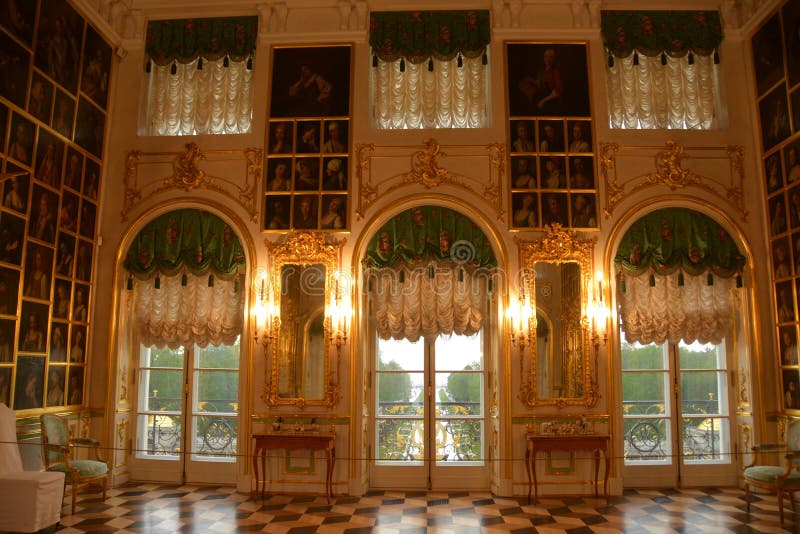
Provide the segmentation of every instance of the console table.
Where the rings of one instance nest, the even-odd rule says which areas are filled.
[[[329,503],[332,496],[332,479],[335,460],[335,432],[300,431],[290,432],[276,431],[252,435],[255,442],[253,457],[253,466],[256,482],[256,492],[259,488],[259,477],[258,460],[261,456],[261,494],[263,498],[267,481],[266,476],[266,459],[268,450],[281,450],[291,451],[296,450],[325,451],[326,465],[326,494]]]
[[[526,438],[527,446],[525,459],[528,478],[528,502],[531,498],[531,486],[533,486],[534,494],[534,504],[538,499],[538,494],[536,468],[536,456],[539,451],[547,452],[556,451],[574,452],[579,451],[594,451],[594,495],[598,497],[598,480],[600,460],[600,454],[602,450],[605,461],[605,467],[603,484],[605,501],[608,502],[608,493],[607,484],[609,472],[610,460],[608,455],[609,435],[597,434],[543,434],[531,432],[526,432]]]

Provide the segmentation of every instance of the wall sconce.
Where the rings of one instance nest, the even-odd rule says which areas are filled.
[[[592,330],[591,331],[593,344],[598,348],[601,341],[605,345],[607,341],[608,333],[608,321],[610,313],[605,303],[604,292],[604,276],[602,272],[598,272],[596,276],[596,283],[593,289],[593,297],[590,305],[589,314],[591,321]]]
[[[521,290],[519,298],[516,301],[510,300],[506,315],[508,323],[511,341],[512,345],[519,347],[522,354],[526,346],[530,344],[533,340],[533,330],[531,305],[530,298],[526,296],[524,290]]]
[[[347,342],[352,314],[352,309],[350,289],[350,282],[344,274],[338,271],[333,274],[334,282],[334,289],[331,294],[331,298],[328,307],[329,333],[329,342],[339,350]]]
[[[592,375],[592,388],[598,390],[598,363],[600,344],[606,345],[608,337],[608,324],[610,313],[605,301],[604,292],[604,276],[602,272],[596,273],[596,282],[593,289],[593,297],[588,311],[591,321],[591,331],[592,341],[594,348],[594,363]]]
[[[533,396],[533,382],[529,379],[532,363],[528,361],[528,373],[525,372],[525,348],[535,342],[535,318],[530,297],[525,287],[525,279],[523,278],[520,284],[519,295],[517,299],[510,299],[506,315],[511,344],[519,348],[520,398],[527,399]]]
[[[275,303],[273,288],[269,278],[269,271],[265,268],[261,267],[256,270],[253,283],[254,288],[255,300],[253,307],[253,313],[255,321],[255,331],[254,338],[257,343],[261,343],[267,350],[271,344],[276,338],[278,330],[280,326],[280,314]]]
[[[351,281],[342,271],[336,271],[333,275],[334,286],[328,306],[327,315],[329,342],[336,350],[336,361],[333,367],[334,371],[331,375],[331,384],[338,384],[339,370],[339,362],[341,358],[341,347],[347,342],[353,310],[351,300]]]

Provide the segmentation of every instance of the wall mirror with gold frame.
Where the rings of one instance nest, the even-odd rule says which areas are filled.
[[[530,303],[533,320],[530,329],[530,352],[522,350],[520,355],[522,372],[520,399],[529,407],[548,405],[565,406],[575,405],[594,406],[598,397],[596,384],[592,380],[591,357],[591,336],[588,317],[590,283],[592,279],[592,259],[595,239],[579,239],[574,232],[565,231],[558,225],[547,226],[545,237],[535,241],[518,240],[520,263],[525,274],[523,278],[524,290],[531,296]]]
[[[270,257],[269,273],[271,294],[278,319],[271,321],[271,343],[267,350],[267,360],[264,399],[270,406],[291,405],[301,408],[307,405],[333,406],[341,395],[337,372],[336,351],[330,350],[331,330],[326,307],[335,291],[335,277],[338,268],[341,242],[330,243],[322,236],[311,233],[298,233],[282,243],[272,244],[269,240],[265,241]]]

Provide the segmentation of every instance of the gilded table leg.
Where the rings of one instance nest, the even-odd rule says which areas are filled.
[[[608,489],[607,485],[608,481],[610,466],[610,461],[608,451],[604,450],[605,467],[604,480],[604,494],[607,505],[609,501]]]
[[[261,450],[262,474],[262,488],[261,493],[263,498],[265,492],[267,477],[266,469],[267,459],[267,448],[263,447]]]
[[[327,455],[326,486],[326,493],[329,504],[332,497],[332,481],[333,471],[335,463],[335,447],[331,446],[327,451]]]
[[[600,449],[595,449],[594,454],[594,493],[595,497],[599,497],[599,484],[598,486],[599,479]]]
[[[254,448],[252,459],[254,477],[256,482],[255,487],[256,493],[258,493],[259,487],[258,467],[257,456],[258,451]]]

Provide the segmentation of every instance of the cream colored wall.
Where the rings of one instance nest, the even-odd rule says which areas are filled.
[[[350,177],[355,175],[355,150],[361,144],[375,144],[375,155],[387,155],[375,164],[376,180],[409,171],[410,155],[432,137],[448,155],[440,163],[446,169],[485,181],[484,167],[473,162],[485,160],[488,143],[507,143],[507,115],[503,41],[588,42],[596,151],[604,143],[619,143],[616,171],[620,182],[655,171],[655,157],[669,139],[687,148],[684,167],[724,182],[734,176],[725,152],[729,146],[743,146],[743,201],[747,217],[731,202],[694,186],[673,189],[657,184],[624,197],[609,216],[600,215],[600,231],[586,234],[597,239],[595,266],[611,274],[614,249],[625,229],[638,215],[665,205],[688,205],[720,220],[749,255],[746,286],[755,303],[751,354],[754,410],[760,417],[779,411],[778,383],[774,363],[773,324],[757,122],[748,41],[756,22],[777,3],[724,4],[726,38],[721,50],[722,91],[727,111],[727,127],[714,131],[612,131],[607,127],[604,76],[605,57],[599,35],[599,8],[641,7],[639,2],[480,1],[458,6],[492,9],[494,25],[489,66],[491,73],[491,125],[481,130],[375,131],[369,126],[369,53],[365,19],[368,10],[396,9],[393,2],[297,1],[267,4],[235,1],[222,11],[211,2],[193,2],[192,16],[259,14],[262,31],[255,58],[255,101],[252,133],[244,135],[173,138],[139,136],[142,95],[145,89],[143,34],[145,18],[185,18],[182,2],[132,1],[133,11],[111,11],[90,6],[113,40],[120,45],[112,91],[99,226],[102,245],[98,251],[92,354],[109,354],[108,362],[96,361],[92,367],[91,405],[106,413],[106,438],[120,446],[125,442],[118,429],[130,412],[132,398],[122,402],[116,382],[124,364],[117,357],[119,340],[115,318],[125,280],[114,273],[127,242],[144,223],[158,213],[184,205],[206,206],[231,222],[245,242],[251,267],[265,265],[264,236],[241,204],[206,190],[174,191],[142,199],[122,221],[127,154],[134,149],[146,154],[183,152],[185,142],[196,142],[204,152],[264,146],[271,46],[307,43],[353,43],[353,64]],[[359,221],[354,212],[358,195],[351,179],[350,228],[344,250],[344,267],[356,272],[360,256],[372,232],[392,214],[421,202],[441,203],[469,213],[493,239],[503,267],[511,272],[519,267],[514,238],[535,239],[539,232],[509,232],[508,223],[484,197],[447,185],[431,188],[411,186],[380,195]],[[599,429],[619,430],[613,416],[619,399],[611,385],[617,382],[613,352],[600,348],[601,400],[593,409],[525,408],[516,397],[518,356],[503,342],[495,356],[500,365],[496,428],[501,429],[496,454],[501,458],[522,459],[524,422],[533,418],[586,413],[596,415]],[[337,426],[339,457],[358,457],[362,451],[361,410],[364,345],[352,342],[343,348],[352,363],[342,401],[328,414],[350,423]],[[260,345],[244,351],[242,420],[256,420],[272,414],[260,397],[263,384],[263,359]],[[339,461],[336,470],[336,492],[357,492],[365,490],[366,476],[361,461]],[[508,462],[502,465],[491,487],[500,494],[525,493],[521,465]],[[139,181],[168,176],[168,166],[138,166]],[[240,463],[240,489],[250,488],[249,461]],[[614,490],[620,491],[620,464],[615,464],[612,475]],[[450,3],[416,2],[425,9],[448,8]],[[215,167],[225,177],[241,179],[233,168]],[[679,7],[671,3],[653,8],[698,8],[698,2]],[[600,186],[600,209],[606,208],[605,187]],[[126,478],[124,461],[118,467],[119,480]],[[105,314],[107,301],[113,301],[113,313]],[[502,208],[510,212],[508,197],[502,198]],[[713,148],[712,162],[701,160]],[[598,156],[595,176],[602,176]],[[621,437],[614,444],[621,451]]]

